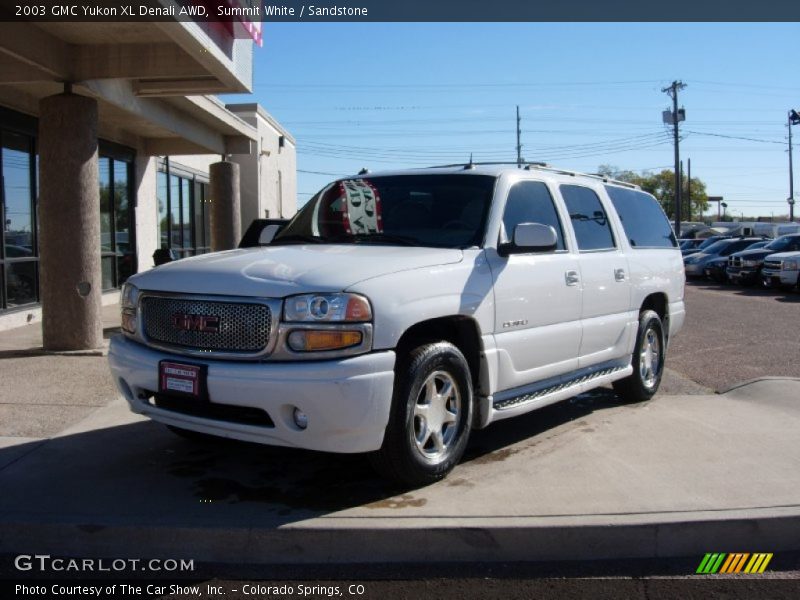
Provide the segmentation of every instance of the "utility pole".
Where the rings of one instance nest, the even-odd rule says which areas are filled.
[[[521,121],[519,111],[519,107],[517,104],[516,109],[516,138],[517,142],[516,146],[517,158],[517,165],[520,169],[522,165],[521,142],[521,132],[520,125]]]
[[[800,124],[800,115],[794,110],[789,110],[788,115],[787,123],[789,135],[788,140],[789,144],[789,196],[788,200],[789,208],[789,218],[790,222],[794,221],[794,205],[795,203],[793,189],[793,163],[792,140],[792,125]]]
[[[669,86],[661,90],[672,98],[673,102],[672,119],[674,139],[675,183],[675,233],[676,237],[680,238],[681,209],[681,192],[679,142],[679,125],[680,117],[686,114],[679,115],[678,106],[678,92],[687,86],[681,82],[676,80]]]
[[[687,161],[687,221],[692,221],[692,207],[691,184],[691,160],[690,157]]]

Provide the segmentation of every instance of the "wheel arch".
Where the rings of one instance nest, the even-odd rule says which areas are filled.
[[[399,361],[408,356],[412,350],[422,344],[444,341],[451,343],[459,349],[464,356],[470,369],[475,395],[479,395],[485,383],[486,364],[479,325],[475,319],[461,315],[453,315],[429,319],[416,323],[404,331],[397,342],[396,351]]]
[[[666,294],[662,292],[656,292],[645,297],[639,310],[640,313],[647,310],[652,310],[658,314],[662,322],[665,340],[669,338],[669,311],[668,298]]]

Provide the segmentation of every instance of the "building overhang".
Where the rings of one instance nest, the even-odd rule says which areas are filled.
[[[252,41],[234,38],[214,29],[214,23],[174,22],[99,23],[0,23],[0,104],[37,116],[39,99],[62,92],[67,82],[74,93],[93,97],[99,102],[99,136],[134,147],[146,154],[249,154],[255,150],[256,129],[226,110],[221,103],[204,94],[246,92],[251,88],[252,66]]]

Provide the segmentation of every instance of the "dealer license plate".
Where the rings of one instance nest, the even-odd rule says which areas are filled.
[[[196,365],[162,360],[159,364],[159,393],[184,396],[200,399],[205,398],[206,380],[206,367],[202,365]]]

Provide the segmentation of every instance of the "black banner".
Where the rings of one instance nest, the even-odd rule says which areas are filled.
[[[800,20],[797,0],[726,0],[673,0],[669,2],[650,0],[573,0],[569,2],[556,2],[548,0],[288,0],[273,2],[257,0],[0,0],[0,22],[87,22],[186,21],[335,22],[721,22],[748,21],[772,22]]]

